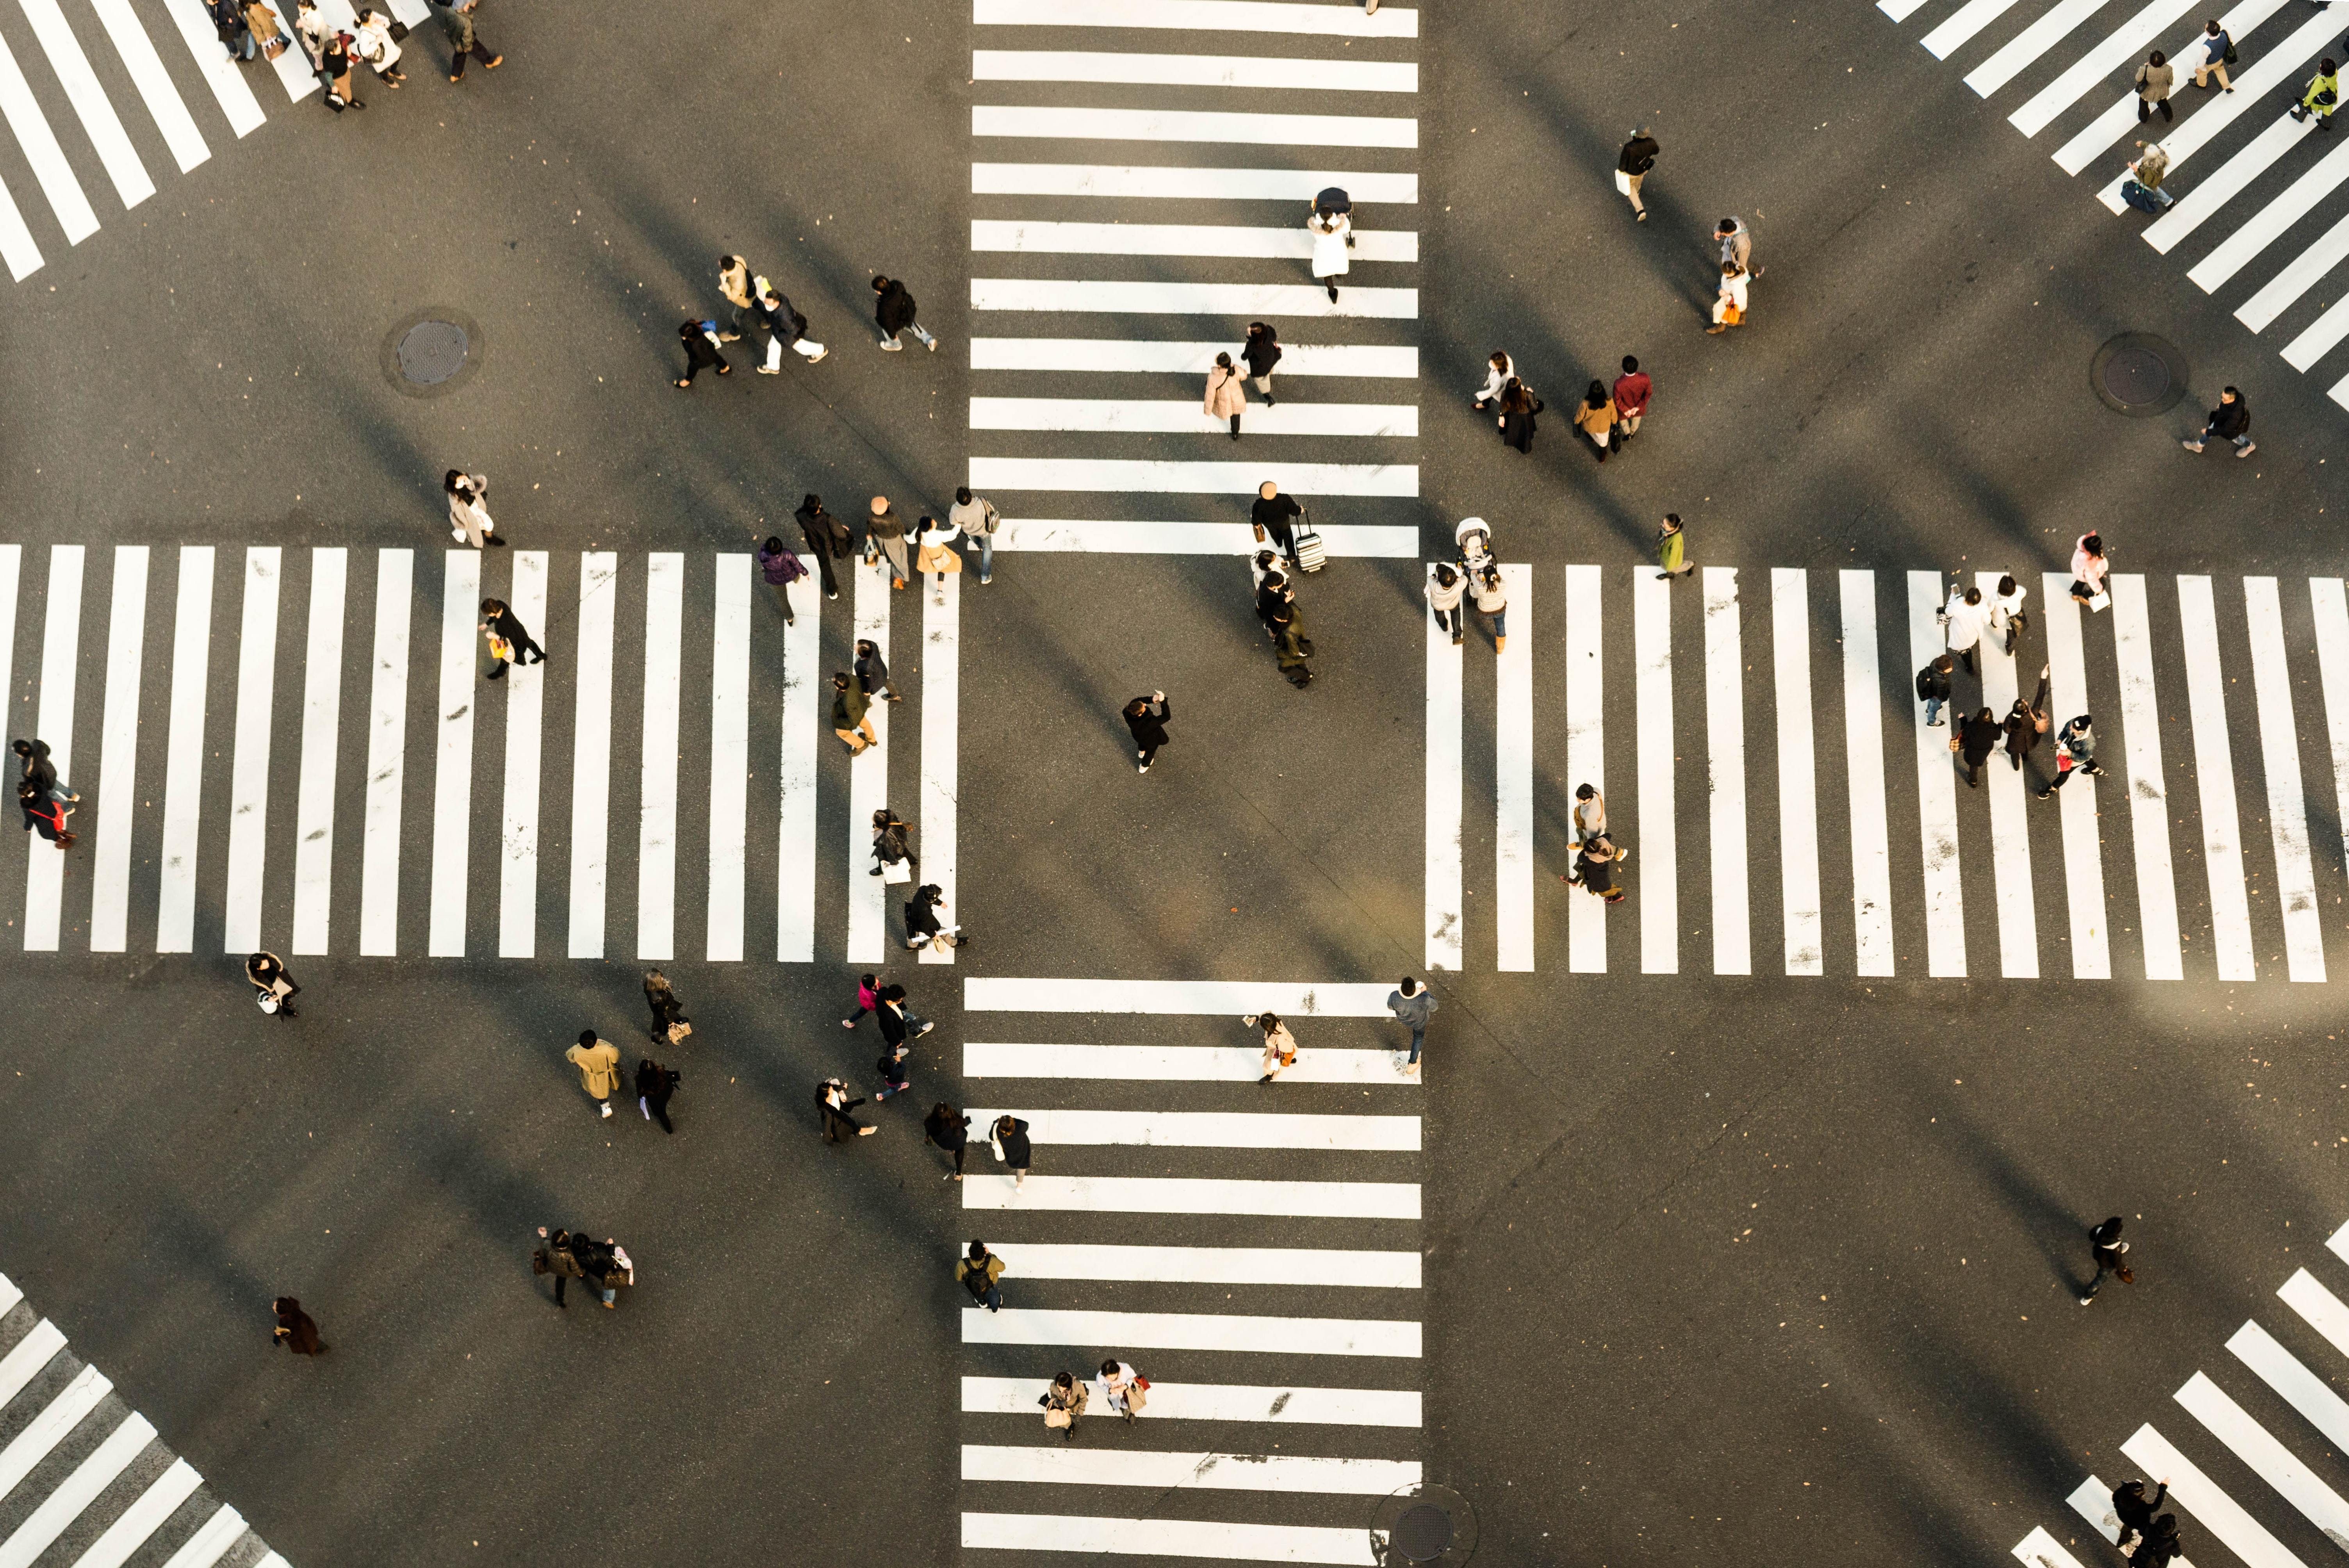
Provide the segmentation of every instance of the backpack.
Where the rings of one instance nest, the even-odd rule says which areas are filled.
[[[2163,210],[2163,206],[2152,191],[2132,177],[2124,182],[2121,193],[2126,203],[2149,214],[2159,214]]]

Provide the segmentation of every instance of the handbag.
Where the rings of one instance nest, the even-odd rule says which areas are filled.
[[[409,29],[404,22],[395,19],[389,25],[388,30],[388,36],[395,42],[403,42],[408,37]]]
[[[545,1248],[533,1249],[532,1256],[532,1268],[534,1275],[545,1275],[554,1272]]]
[[[667,1036],[669,1044],[673,1046],[679,1044],[692,1034],[692,1026],[688,1021],[680,1019],[667,1026]]]
[[[1631,181],[1632,176],[1619,168],[1615,174],[1615,183],[1619,193],[1629,196],[1632,189]]]
[[[274,1016],[280,1011],[281,1004],[280,999],[273,990],[264,990],[257,994],[257,1005],[264,1013]]]
[[[883,869],[883,880],[885,884],[899,884],[910,882],[912,879],[912,865],[906,859],[891,862],[885,862]]]
[[[1061,1408],[1046,1408],[1044,1420],[1048,1429],[1058,1429],[1069,1428],[1072,1423],[1073,1418],[1070,1411]]]

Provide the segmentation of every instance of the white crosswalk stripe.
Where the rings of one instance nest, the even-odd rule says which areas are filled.
[[[1417,38],[1417,10],[1390,7],[1367,15],[1359,8],[1282,0],[974,0],[973,22],[981,26],[1146,28],[1309,34],[1346,38]]]
[[[1423,1421],[1422,1397],[1416,1391],[1237,1385],[1185,1384],[1154,1380],[1148,1408],[1153,1418],[1418,1428]],[[962,1380],[962,1408],[967,1412],[1030,1416],[1036,1408],[1036,1387],[1033,1380],[966,1376]]]
[[[1081,164],[974,162],[972,169],[972,194],[1030,195],[1304,202],[1332,185],[1348,191],[1357,203],[1416,203],[1417,175],[1403,172]]]
[[[1411,93],[1418,90],[1417,67],[1412,63],[1178,54],[1113,53],[1083,51],[1021,51],[980,49],[973,52],[973,81],[1073,82],[1306,90]]]

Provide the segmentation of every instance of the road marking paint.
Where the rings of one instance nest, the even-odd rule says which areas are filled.
[[[1015,338],[977,337],[970,341],[971,368],[1122,373],[1159,373],[1205,376],[1219,352],[1238,353],[1237,342],[1187,342],[1101,338]],[[1285,344],[1276,375],[1376,378],[1416,378],[1419,374],[1418,349],[1409,346]]]
[[[294,912],[289,950],[296,955],[329,952],[335,787],[339,735],[340,681],[347,581],[348,550],[337,548],[312,549],[311,595],[305,663],[304,719],[297,800]]]
[[[500,956],[521,958],[535,956],[544,681],[543,664],[511,665],[505,677],[507,721],[500,861]],[[549,596],[550,555],[544,551],[514,551],[508,603],[523,626],[551,636],[546,617]]]
[[[925,603],[920,771],[918,789],[923,862],[920,881],[939,887],[947,924],[956,923],[959,683],[959,591],[963,574],[952,573],[920,585]],[[925,945],[918,958],[921,964],[953,964],[955,952]]]
[[[2039,972],[2024,777],[2006,758],[2002,749],[1994,752],[1985,766],[1992,833],[1992,867],[2000,934],[2002,975],[2007,978],[2038,978]],[[1999,634],[1986,629],[1977,650],[1984,706],[2002,723],[2018,697],[2019,673]],[[1987,600],[1994,600],[2002,573],[1981,572],[1976,583]]]
[[[571,870],[568,957],[601,958],[605,955],[609,839],[609,810],[618,558],[616,552],[583,552],[577,627],[577,686],[571,830]]]
[[[2289,308],[2349,255],[2349,219],[2344,219],[2313,242],[2234,312],[2237,318],[2253,332],[2263,331],[2281,313]],[[2288,347],[2284,356],[2289,360],[2292,351]]]
[[[242,139],[265,121],[264,113],[238,67],[218,39],[207,10],[182,5],[165,7],[202,76],[235,136]],[[127,5],[127,0],[101,0],[101,5]]]
[[[977,397],[968,399],[968,427],[973,430],[1021,430],[1223,435],[1227,430],[1226,419],[1204,413],[1195,400]],[[1414,438],[1420,434],[1417,405],[1333,404],[1279,404],[1270,407],[1251,403],[1243,417],[1244,432],[1252,436],[1382,437]]]
[[[1417,93],[1419,67],[1412,62],[1090,51],[977,50],[972,53],[971,80],[1223,88],[1261,90],[1335,90],[1359,92]]]
[[[2349,594],[2341,577],[2311,579],[2316,653],[2326,715],[2327,732],[2335,787],[2336,821],[2343,833],[2344,865],[2349,865]]]
[[[121,1568],[202,1485],[202,1476],[183,1459],[176,1458],[163,1474],[156,1478],[140,1494],[73,1563],[71,1568]]]
[[[2336,148],[2235,229],[2187,274],[2208,293],[2228,281],[2349,178],[2349,146]]]
[[[1017,1244],[991,1246],[1016,1278],[1163,1283],[1194,1283],[1415,1289],[1422,1287],[1421,1255],[1415,1251],[1383,1252],[1282,1248],[1166,1247],[1154,1245]],[[1151,1408],[1157,1414],[1154,1385]]]
[[[1151,1420],[1182,1419],[1417,1428],[1423,1424],[1422,1395],[1415,1391],[1161,1382],[1153,1380],[1146,1410]],[[961,1378],[963,1412],[1033,1416],[1044,1379],[968,1377]]]
[[[2101,842],[2094,776],[2084,776],[2069,781],[2056,795],[2064,840],[2070,938],[2075,978],[2111,979],[2108,923],[2101,867]],[[2079,603],[2070,595],[2071,573],[2048,572],[2042,578],[2050,671],[2050,738],[2069,718],[2089,712]]]
[[[2179,611],[2199,800],[2204,858],[2210,891],[2211,926],[2219,975],[2222,980],[2252,981],[2256,975],[2241,843],[2210,579],[2201,574],[2178,576]]]
[[[2144,239],[2159,253],[2167,253],[2290,151],[2313,128],[2314,121],[2299,121],[2287,115],[2280,118],[2240,150],[2230,157],[2220,168],[2192,186],[2179,201],[2144,230]],[[2216,109],[2214,105],[2188,123],[2191,126]],[[2180,158],[2173,154],[2172,174]]]
[[[2195,153],[2219,138],[2240,116],[2251,110],[2269,91],[2279,87],[2296,87],[2300,70],[2328,49],[2336,28],[2321,12],[2253,62],[2234,79],[2235,94],[2216,95],[2160,140],[2170,160],[2171,175]],[[2116,214],[2126,210],[2119,191],[2127,175],[2116,176],[2099,195]],[[2287,117],[2271,125],[2262,139],[2293,125]],[[2231,181],[2219,201],[2233,194],[2249,177]],[[2190,191],[2162,221],[2175,215],[2195,197]]]
[[[1093,1515],[1070,1516],[965,1512],[962,1516],[963,1548],[1166,1556],[1371,1568],[1376,1562],[1369,1533],[1360,1528],[1243,1523],[1166,1519],[1156,1515],[1123,1520]]]
[[[0,1361],[0,1407],[11,1402],[40,1374],[67,1345],[66,1336],[48,1320],[43,1317]]]
[[[1276,1454],[1256,1455],[1174,1451],[966,1444],[962,1449],[961,1478],[965,1480],[1106,1486],[1141,1486],[1170,1491],[1229,1491],[1381,1496],[1419,1484],[1422,1466],[1416,1461]]]
[[[777,954],[779,962],[809,963],[814,958],[817,771],[823,713],[831,691],[821,668],[821,616],[824,602],[818,588],[783,632],[784,659],[781,723]],[[811,588],[817,584],[817,562],[804,555],[798,557]]]
[[[666,962],[675,956],[675,896],[678,789],[684,562],[682,552],[653,552],[647,559],[638,868],[637,958]]]
[[[1496,966],[1502,972],[1532,972],[1536,966],[1535,944],[1533,766],[1532,566],[1513,562],[1501,567],[1510,615],[1516,623],[1516,647],[1501,649],[1495,657],[1495,884]],[[1574,748],[1572,724],[1569,720],[1569,756]]]
[[[974,162],[970,191],[980,194],[1302,202],[1311,201],[1320,190],[1335,185],[1347,191],[1357,207],[1378,204],[1417,204],[1419,178],[1414,173],[1257,169],[1197,168],[1090,164]]]
[[[1964,78],[1966,85],[1985,99],[2000,89],[2103,8],[2107,0],[2057,0],[2056,4],[1995,52]]]
[[[2323,1482],[2203,1373],[2199,1370],[2173,1397],[2245,1464],[2336,1543],[2349,1537],[2349,1502]]]
[[[1419,36],[1417,10],[1388,8],[1367,15],[1356,7],[1267,0],[973,0],[974,24],[1063,27],[1088,26],[1311,34],[1349,38],[1414,38]]]
[[[2077,1559],[2055,1541],[2044,1527],[2038,1527],[2013,1550],[2013,1555],[2031,1568],[2083,1568]]]
[[[1431,610],[1426,613],[1425,783],[1425,965],[1432,971],[1459,971],[1464,964],[1464,868],[1462,838],[1464,810],[1464,653]],[[1236,525],[1244,542],[1247,531]]]
[[[166,745],[166,777],[159,872],[157,953],[191,952],[197,865],[214,558],[213,546],[182,546],[179,553],[170,714]],[[12,640],[18,558],[16,546],[0,551],[0,631]],[[0,653],[0,672],[5,672],[5,653]]]
[[[2075,175],[2123,140],[2137,133],[2137,95],[2132,88],[2115,101],[2087,127],[2061,147],[2053,158],[2067,174]],[[2260,23],[2282,9],[2289,0],[2244,0],[2219,18],[2230,37],[2241,42]],[[2108,67],[2098,65],[2096,80],[2085,84],[2080,92],[2090,90],[2112,71],[2143,56],[2147,50],[2134,46]],[[2202,36],[2198,20],[2191,36],[2181,40],[2168,52],[2173,61],[2185,58]],[[2117,195],[2119,181],[2115,181],[2110,206],[2116,212],[2125,209]],[[2071,106],[2069,101],[2054,107],[2054,113],[2060,114]],[[2081,61],[2083,68],[2097,57],[2093,56]],[[2044,125],[2031,128],[2027,134],[2035,135]],[[2190,6],[2178,14],[2192,15]]]
[[[1362,149],[1415,149],[1419,141],[1416,118],[1016,106],[973,106],[972,132],[975,137],[1126,140],[1168,143],[1187,142]]]
[[[965,1009],[1004,1012],[1238,1016],[1271,1010],[1286,1017],[1390,1017],[1385,999],[1393,988],[1387,983],[1307,983],[1275,981],[1171,981],[988,977],[965,980]]]
[[[2337,1351],[2349,1356],[2349,1307],[2304,1269],[2300,1269],[2276,1294]],[[2341,1248],[2329,1243],[2328,1246],[2338,1254]]]
[[[1567,787],[1569,795],[1586,782],[1604,794],[1603,668],[1601,659],[1602,570],[1596,565],[1569,565],[1565,568],[1564,702]],[[1569,970],[1576,973],[1605,973],[1607,960],[1607,926],[1604,900],[1577,888],[1568,894]],[[1531,755],[1525,759],[1524,807],[1529,882],[1531,854]],[[1528,652],[1524,675],[1525,736],[1528,748],[1531,743],[1531,670]],[[1530,944],[1531,887],[1526,891],[1528,954],[1525,968],[1531,969]],[[1513,613],[1518,598],[1514,580],[1508,590]],[[1568,844],[1568,862],[1575,862],[1575,846]]]
[[[1844,728],[1854,874],[1853,897],[1857,974],[1862,976],[1891,975],[1896,972],[1891,917],[1890,860],[1884,750],[1883,712],[1874,573],[1846,569],[1839,573],[1845,700]]]
[[[964,1048],[964,1074],[972,1078],[1019,1078],[1254,1083],[1262,1074],[1260,1048],[1243,1047],[1192,1047],[968,1042]],[[1303,1048],[1296,1064],[1282,1072],[1283,1082],[1364,1084],[1416,1087],[1419,1080],[1402,1077],[1396,1052],[1350,1048]]]
[[[2297,370],[2305,372],[2349,335],[2349,295],[2345,295],[2329,307],[2282,351],[2282,357]],[[2341,385],[2337,383],[2331,392],[2335,401],[2340,401]]]
[[[1006,518],[998,528],[997,551],[1059,551],[1130,554],[1201,554],[1251,555],[1257,547],[1248,522],[1123,521]],[[1419,531],[1415,525],[1317,525],[1328,554],[1333,557],[1412,559],[1419,554]]]
[[[2010,122],[2027,137],[2033,137],[2116,71],[2143,57],[2163,30],[2196,10],[2196,0],[2152,0],[2121,26],[2106,36],[2010,116]],[[2182,48],[2173,57],[2182,61],[2186,57]]]
[[[723,552],[716,556],[711,651],[709,877],[705,958],[709,962],[740,962],[744,955],[749,758],[749,702],[753,556]]]
[[[1237,495],[1255,493],[1267,479],[1294,496],[1418,496],[1419,470],[1415,464],[1362,465],[1286,461],[1250,462],[971,458],[968,484],[975,490],[1013,491],[1065,490]]]
[[[2277,581],[2271,576],[2244,579],[2254,690],[2260,727],[2271,841],[2276,859],[2276,894],[2282,916],[2289,975],[2294,982],[2322,982],[2326,978],[2322,915],[2318,906],[2287,655]]]
[[[396,948],[414,551],[379,550],[370,698],[367,774],[363,843],[360,954],[393,956]],[[201,750],[202,665],[199,658],[191,730],[198,755],[191,758],[188,805],[192,815]],[[189,635],[184,560],[181,639],[184,647]],[[194,869],[194,832],[190,825],[187,873],[191,887]],[[178,693],[175,686],[173,743],[175,757],[180,744]],[[206,561],[204,593],[209,593],[210,562]]]
[[[70,244],[78,244],[99,227],[93,211],[11,50],[0,42],[0,119],[5,117]]]
[[[1422,1215],[1418,1183],[1031,1175],[1019,1186],[1011,1176],[971,1174],[960,1185],[964,1211],[1040,1211],[1416,1220]]]
[[[877,698],[872,702],[868,716],[876,741],[851,761],[847,843],[848,920],[845,957],[851,963],[880,963],[887,944],[885,878],[874,875],[872,816],[887,806],[888,782],[889,703]],[[875,569],[852,563],[854,616],[853,637],[874,642],[885,664],[890,656],[890,562],[884,555]]]
[[[444,551],[444,587],[439,660],[435,797],[427,952],[431,956],[462,956],[465,951],[474,705],[479,690],[481,634],[478,632],[481,552],[460,548]]]
[[[141,665],[150,553],[146,546],[116,547],[96,812],[98,831],[92,880],[90,951],[120,953],[127,949],[129,861],[137,791],[136,772]]]
[[[59,788],[73,788],[72,732],[75,714],[81,602],[86,559],[85,547],[78,545],[51,546],[39,701],[34,737],[47,742]],[[28,848],[24,950],[53,952],[58,950],[62,920],[64,851],[28,830],[23,835]]]
[[[1047,313],[1126,314],[1239,317],[1418,319],[1418,292],[1415,288],[1341,284],[1338,300],[1330,301],[1323,284],[1268,283],[1214,284],[1164,281],[974,278],[970,285],[973,310]]]
[[[28,1568],[122,1474],[157,1436],[156,1429],[143,1417],[133,1411],[71,1470],[0,1546],[0,1568]],[[1319,1472],[1306,1471],[1303,1480]]]
[[[2116,573],[2108,579],[2129,776],[2128,786],[2140,927],[2144,934],[2146,971],[2147,979],[2182,979],[2182,955],[2168,832],[2168,806],[2160,756],[2160,721],[2152,665],[2151,625],[2143,575]]]
[[[142,26],[138,22],[127,0],[91,0],[91,5],[181,172],[190,172],[210,158],[209,149]]]
[[[86,1366],[0,1453],[0,1493],[12,1491],[71,1433],[80,1421],[92,1413],[111,1389],[110,1381],[94,1367]]]
[[[1647,572],[1634,570],[1632,586],[1635,646],[1635,719],[1638,757],[1638,794],[1634,819],[1640,830],[1641,973],[1678,973],[1677,850],[1671,647],[1671,584]]]
[[[273,721],[275,645],[282,580],[282,549],[274,546],[248,548],[239,648],[239,676],[234,723],[223,931],[225,953],[246,954],[263,947],[263,895]]]
[[[165,1564],[162,1568],[212,1568],[244,1536],[249,1526],[234,1509],[223,1504],[206,1522]]]
[[[2209,1532],[2251,1568],[2305,1568],[2302,1563],[2148,1423],[2122,1445],[2122,1452],[2142,1468],[2145,1473],[2166,1479],[2173,1496]]]
[[[58,82],[126,210],[154,195],[155,188],[79,43],[55,0],[18,0]]]
[[[2228,1348],[2277,1394],[2302,1416],[2337,1449],[2349,1442],[2349,1404],[2256,1322],[2247,1321],[2228,1342]]]
[[[1421,1355],[1421,1326],[1417,1321],[1226,1315],[1055,1310],[1008,1307],[999,1312],[969,1307],[961,1314],[963,1344],[1112,1346],[1134,1349],[1178,1349],[1270,1354],[1417,1358]]]
[[[1954,700],[1944,707],[1942,729],[1927,727],[1924,700],[1914,697],[1911,686],[1920,799],[1923,882],[1926,902],[1929,975],[1961,977],[1967,974],[1955,799],[1955,779],[1948,741],[1961,722]],[[1940,572],[1908,573],[1911,663],[1919,671],[1946,651],[1946,635],[1938,619],[1943,600],[1943,583]]]
[[[1806,573],[1802,568],[1772,570],[1772,616],[1777,721],[1780,822],[1776,859],[1782,874],[1785,972],[1790,975],[1823,975],[1823,913],[1820,883]]]
[[[1938,59],[1944,59],[2013,6],[2017,0],[1969,0],[1956,13],[1920,39],[1921,46]]]
[[[1706,690],[1715,974],[1747,975],[1752,973],[1747,851],[1742,654],[1736,574],[1734,568],[1707,567],[1703,572]]]

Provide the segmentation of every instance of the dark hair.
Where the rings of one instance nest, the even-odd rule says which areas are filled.
[[[778,536],[771,535],[765,542],[764,548],[769,554],[780,555],[785,548],[782,540]]]
[[[1072,1375],[1063,1370],[1056,1376],[1051,1386],[1056,1388],[1066,1388],[1071,1387],[1074,1381]]]
[[[1434,572],[1435,579],[1440,585],[1447,587],[1459,579],[1449,564],[1439,563]]]
[[[1935,660],[1932,666],[1946,673],[1954,668],[1952,655],[1944,650]]]
[[[1594,787],[1587,782],[1578,786],[1575,792],[1575,798],[1578,800],[1586,800],[1591,799],[1598,793]]]
[[[959,487],[955,490],[956,501],[960,504],[969,504],[973,500],[973,494],[968,487]]]
[[[1147,711],[1149,707],[1149,698],[1138,696],[1130,702],[1125,710],[1128,715],[1138,716]]]
[[[875,975],[867,973],[859,976],[860,984],[868,987],[874,985],[878,978]]]
[[[596,1033],[592,1027],[582,1031],[578,1037],[577,1044],[584,1046],[592,1046],[597,1042],[597,1037]]]
[[[1733,217],[1725,217],[1720,221],[1716,231],[1723,233],[1735,232],[1739,227],[1738,220]]]
[[[1664,521],[1676,527],[1682,526],[1682,520],[1678,513],[1666,513]]]
[[[821,500],[817,494],[811,492],[804,495],[802,505],[804,510],[812,511],[821,511]]]
[[[2083,536],[2081,546],[2093,555],[2103,555],[2103,550],[2100,533],[2094,531]]]
[[[2152,51],[2148,58],[2148,63],[2153,66],[2158,67],[2167,63],[2167,57],[2164,51],[2158,48]]]
[[[968,1256],[973,1262],[987,1256],[987,1249],[981,1240],[974,1239],[968,1244]]]
[[[2239,402],[2243,397],[2238,387],[2230,386],[2222,387],[2222,396],[2235,397]]]
[[[28,779],[20,780],[17,789],[18,798],[28,799],[38,798],[41,792],[39,787],[32,780]]]
[[[2118,1491],[2132,1496],[2139,1497],[2143,1496],[2145,1482],[2140,1479],[2133,1479],[2123,1483]]]
[[[2009,594],[2016,592],[2017,584],[2012,574],[2001,576],[1997,592],[2002,595]]]
[[[1505,350],[1495,348],[1487,362],[1496,366],[1504,366],[1508,363],[1509,357]]]
[[[1000,1115],[992,1127],[996,1136],[1016,1130],[1014,1124],[1015,1119],[1008,1113]]]
[[[2216,20],[2206,21],[2206,34],[2216,36],[2220,31],[2220,24]]]
[[[868,653],[878,654],[877,645],[869,639],[859,638],[854,645],[855,651],[860,656]]]
[[[1982,596],[1980,588],[1976,586],[1970,586],[1964,590],[1963,602],[1970,606],[1980,603]]]
[[[902,1000],[907,995],[905,988],[902,985],[893,984],[883,988],[877,995],[877,998],[884,1001],[894,1002]]]
[[[942,891],[938,885],[926,883],[917,888],[915,896],[917,901],[926,904],[936,904],[943,903]]]
[[[722,270],[729,270],[745,265],[740,257],[731,254],[726,254],[719,257],[719,263]]]
[[[446,470],[444,477],[444,491],[453,493],[465,477],[461,469]]]
[[[20,756],[29,757],[32,753],[32,748],[29,742],[22,738],[12,740],[11,747],[12,751]]]
[[[832,684],[836,689],[846,690],[850,684],[850,676],[844,673],[835,672],[832,677]]]
[[[2321,58],[2320,65],[2321,74],[2329,75],[2336,74],[2338,68],[2334,61],[2329,57]]]
[[[1115,1376],[1119,1365],[1113,1358],[1103,1361],[1101,1370],[1104,1377]]]
[[[1530,412],[1531,399],[1521,381],[1513,377],[1502,389],[1499,397],[1500,407],[1506,412]]]
[[[494,598],[484,598],[481,604],[481,612],[485,614],[495,614],[507,608],[503,603]]]
[[[1219,352],[1216,356],[1215,364],[1218,367],[1228,369],[1233,368],[1233,363],[1229,352]]]
[[[1621,369],[1626,374],[1637,373],[1639,366],[1639,363],[1635,356],[1626,355],[1621,361]]]
[[[1977,721],[1995,721],[1995,716],[1991,708],[1983,706],[1977,714]]]
[[[1590,382],[1586,397],[1587,406],[1594,409],[1604,407],[1609,398],[1605,387],[1600,381],[1595,379]]]
[[[1416,994],[1420,985],[1414,977],[1406,975],[1400,979],[1399,987],[1406,996]]]
[[[886,275],[876,273],[872,281],[872,286],[877,292],[884,291],[892,281]]]
[[[1278,1015],[1268,1011],[1258,1015],[1258,1025],[1262,1031],[1268,1036],[1280,1026],[1281,1020]]]

